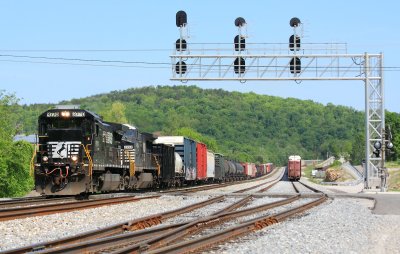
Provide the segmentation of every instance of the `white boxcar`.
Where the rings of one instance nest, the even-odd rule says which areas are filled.
[[[175,173],[181,174],[184,173],[183,166],[182,158],[181,158],[179,154],[175,152],[174,154],[175,156]]]
[[[191,181],[196,180],[197,175],[196,146],[197,143],[193,140],[182,136],[162,136],[157,138],[154,142],[156,144],[166,144],[175,146],[175,152],[179,154],[181,158],[185,175],[185,179]]]
[[[207,178],[214,178],[215,176],[215,156],[213,152],[207,151]]]

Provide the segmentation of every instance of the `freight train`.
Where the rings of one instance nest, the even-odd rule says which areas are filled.
[[[36,191],[43,195],[72,195],[101,192],[126,191],[140,189],[174,187],[210,182],[221,182],[241,180],[263,175],[269,172],[267,166],[256,166],[251,163],[240,163],[208,150],[205,144],[180,136],[168,136],[155,138],[152,134],[139,131],[136,127],[126,124],[122,124],[103,121],[101,117],[89,111],[76,108],[63,107],[49,110],[40,115],[38,121],[38,134],[39,138],[35,155],[34,172]]]
[[[290,155],[288,161],[288,165],[287,169],[288,179],[292,181],[296,181],[300,180],[301,176],[301,157],[298,155]]]

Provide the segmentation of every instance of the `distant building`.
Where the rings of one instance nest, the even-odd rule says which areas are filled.
[[[18,135],[14,136],[13,140],[14,142],[17,141],[22,141],[20,140],[26,141],[32,144],[36,144],[38,140],[38,136],[35,134],[31,134],[33,135]]]

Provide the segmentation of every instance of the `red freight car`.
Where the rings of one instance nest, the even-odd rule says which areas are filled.
[[[274,167],[273,163],[267,163],[267,173],[270,173],[274,168]]]
[[[289,155],[288,166],[288,179],[292,181],[297,181],[300,179],[301,175],[301,157],[298,155],[291,155],[290,157]]]
[[[242,164],[244,168],[244,172],[246,176],[247,174],[247,178],[254,178],[256,175],[256,167],[254,163],[242,163]]]
[[[207,177],[207,148],[205,144],[201,143],[197,143],[196,149],[197,169],[197,180],[205,180]]]

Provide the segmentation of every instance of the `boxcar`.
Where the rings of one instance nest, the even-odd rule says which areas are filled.
[[[207,151],[207,178],[210,179],[214,179],[215,177],[215,170],[216,166],[215,157],[214,153]]]
[[[273,163],[269,163],[265,164],[267,165],[267,171],[266,172],[267,174],[271,172],[273,168]]]
[[[162,144],[156,144],[152,146],[152,151],[160,166],[160,175],[161,179],[160,183],[160,187],[170,187],[175,185],[175,174],[177,173],[178,174],[182,172],[176,172],[175,162],[176,162],[175,154],[175,150],[173,146]]]
[[[248,178],[252,178],[256,176],[256,168],[254,163],[242,163],[242,165],[244,168],[244,173]]]
[[[225,170],[226,165],[226,161],[223,155],[218,153],[216,153],[215,156],[215,180],[220,181],[224,181],[225,177],[225,173],[226,169]]]
[[[153,142],[156,144],[167,144],[175,146],[175,150],[181,157],[186,181],[192,181],[196,180],[197,167],[196,158],[196,143],[195,141],[182,136],[163,136],[158,138]]]
[[[287,170],[288,168],[288,179],[292,181],[297,181],[300,179],[301,175],[301,157],[298,155],[291,155],[290,157],[289,155],[288,165]]]
[[[197,173],[196,180],[205,180],[207,177],[207,148],[205,144],[201,143],[197,142],[199,143],[196,143],[196,159]]]

